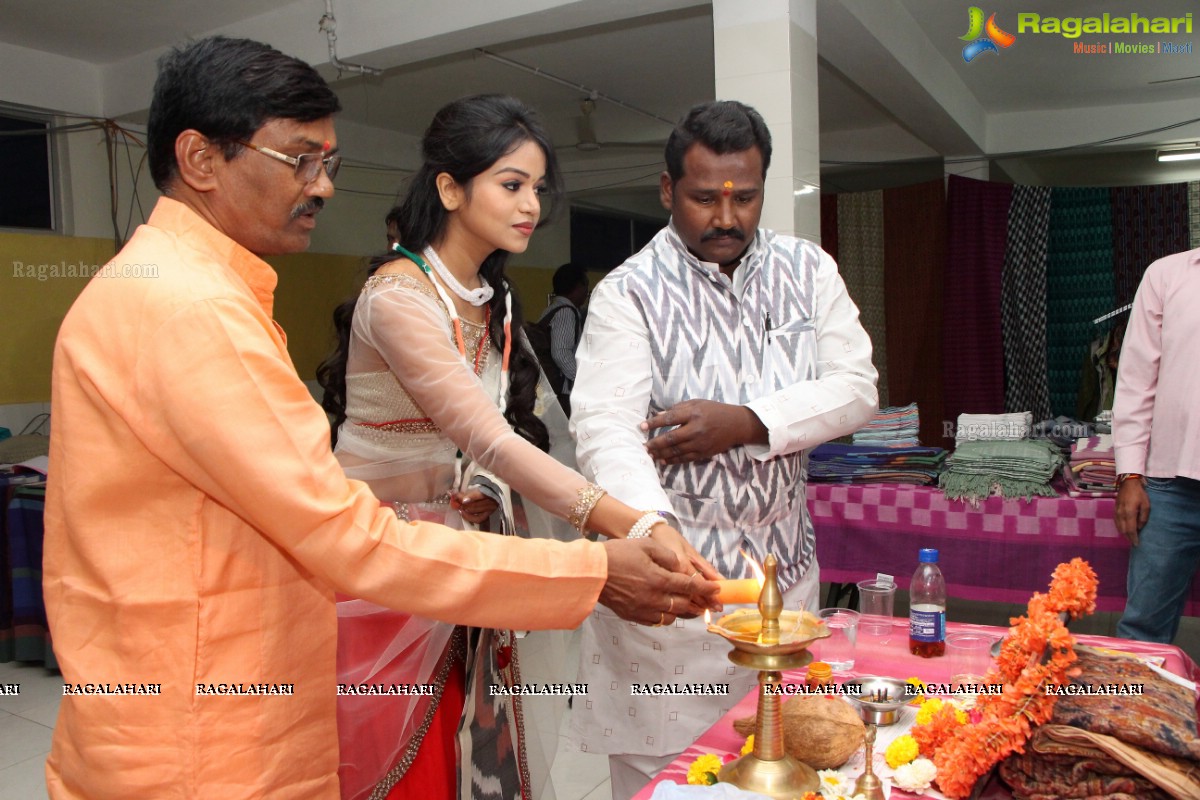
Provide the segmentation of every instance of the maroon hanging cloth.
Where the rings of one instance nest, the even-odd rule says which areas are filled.
[[[942,356],[943,277],[946,263],[947,227],[945,181],[939,180],[884,191],[884,244],[885,314],[887,322],[888,384],[889,403],[895,407],[917,402],[919,409],[921,443],[932,446],[942,446],[943,394]]]
[[[1188,191],[1186,182],[1161,185],[1118,187],[1112,189],[1113,239],[1113,265],[1116,308],[1131,303],[1146,267],[1154,261],[1167,255],[1190,249],[1188,218]]]
[[[838,258],[838,200],[836,194],[821,194],[820,199],[820,224],[821,246],[836,262]]]
[[[1001,291],[1012,186],[950,175],[947,192],[947,256],[943,282],[942,369],[944,388],[944,420],[955,423],[960,413],[1004,413],[1004,357],[1001,318]],[[951,447],[952,438],[925,444]]]

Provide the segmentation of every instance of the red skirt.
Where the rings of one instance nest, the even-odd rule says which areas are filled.
[[[453,800],[456,795],[458,766],[456,734],[464,706],[465,664],[458,660],[450,670],[441,700],[413,763],[397,785],[387,795],[388,800]]]

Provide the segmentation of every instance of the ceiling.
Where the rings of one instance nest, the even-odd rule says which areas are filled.
[[[965,159],[994,155],[988,175],[1033,183],[1110,185],[1200,179],[1186,165],[1166,171],[1152,157],[1156,144],[1200,139],[1200,104],[1200,54],[1137,56],[1075,55],[1070,38],[1018,31],[1017,10],[999,6],[997,24],[1017,37],[1012,47],[965,62],[962,53],[968,4],[952,0],[817,0],[819,103],[823,183],[836,188],[875,188],[951,171]],[[546,30],[549,18],[528,38],[513,37],[519,26],[495,27],[495,42],[475,31],[475,46],[452,48],[412,62],[413,47],[354,46],[358,17],[348,0],[338,0],[340,58],[385,67],[382,77],[337,73],[323,64],[344,102],[343,119],[418,138],[435,110],[451,97],[488,90],[516,94],[540,110],[559,149],[576,199],[654,208],[653,189],[669,124],[694,103],[713,97],[713,12],[708,2],[657,0],[646,15],[625,11],[617,19]],[[324,2],[103,0],[6,0],[0,42],[102,65],[119,64],[202,32],[250,33],[293,15],[314,40],[303,57],[326,45],[316,26]],[[1151,5],[1099,0],[1034,0],[1018,7],[1061,17],[1105,14],[1180,17],[1196,8],[1195,0],[1157,0]],[[597,147],[578,148],[584,89],[593,90],[597,99],[589,118]],[[1193,41],[1192,35],[1151,36],[1084,35],[1076,41],[1145,40]],[[537,76],[482,54],[478,47],[542,72]],[[394,8],[429,7],[429,0],[397,0]],[[581,0],[564,6],[613,3],[617,0]],[[649,113],[639,113],[607,101],[607,96]]]

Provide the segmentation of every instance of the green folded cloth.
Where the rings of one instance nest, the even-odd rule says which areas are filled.
[[[1023,498],[1030,501],[1034,496],[1055,496],[1056,492],[1048,484],[1065,461],[1061,452],[1051,441],[1038,439],[1009,441],[976,441],[960,443],[946,462],[946,469],[939,477],[939,484],[947,498],[976,502],[991,495],[995,489],[1005,498]]]

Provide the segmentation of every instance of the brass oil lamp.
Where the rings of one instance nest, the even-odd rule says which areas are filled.
[[[804,667],[814,659],[807,649],[815,640],[829,636],[829,630],[813,616],[802,611],[785,611],[778,582],[776,557],[769,555],[764,564],[765,582],[758,601],[758,611],[741,609],[709,624],[708,630],[725,638],[734,646],[728,657],[734,664],[759,671],[759,691],[753,751],[723,766],[718,775],[718,780],[780,800],[800,797],[807,792],[819,790],[819,778],[812,768],[785,753],[781,706],[782,671]]]

